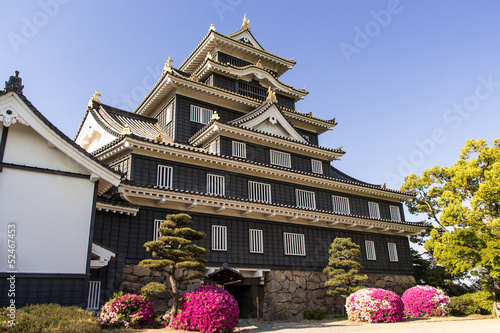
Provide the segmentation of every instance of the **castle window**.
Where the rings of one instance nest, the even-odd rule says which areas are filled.
[[[316,160],[312,159],[311,162],[312,168],[312,172],[314,173],[323,174],[323,166],[322,161],[318,160]]]
[[[296,189],[296,205],[301,208],[303,208],[316,209],[315,194],[314,192]]]
[[[101,285],[101,281],[89,281],[88,301],[87,306],[87,310],[97,310],[100,308],[99,305],[100,297]]]
[[[263,231],[261,230],[253,229],[249,229],[249,235],[250,253],[263,253]]]
[[[290,233],[285,232],[284,235],[284,247],[285,255],[291,255],[304,256],[306,255],[305,244],[305,239],[304,234],[300,234]]]
[[[395,243],[388,243],[388,246],[389,258],[391,262],[396,262],[398,261],[398,257],[397,248]]]
[[[281,151],[270,150],[270,160],[271,164],[286,167],[291,167],[291,156],[289,153],[279,152]]]
[[[157,219],[155,219],[154,222],[153,237],[153,241],[157,241],[160,236],[159,229],[161,225],[165,220]]]
[[[207,174],[207,186],[206,191],[208,194],[221,195],[225,195],[225,177],[223,176],[211,174]]]
[[[214,140],[214,141],[210,143],[208,147],[208,151],[213,154],[218,154],[218,140]]]
[[[350,214],[349,198],[334,195],[332,195],[333,212],[337,213]]]
[[[249,188],[249,200],[253,200],[267,203],[271,203],[272,202],[271,197],[271,185],[269,184],[251,181],[248,182]]]
[[[197,123],[206,124],[211,120],[213,114],[213,110],[208,109],[193,105],[191,105],[190,110],[190,120]]]
[[[166,124],[168,124],[172,121],[173,115],[173,106],[171,103],[167,108],[165,112],[166,116]]]
[[[369,208],[369,216],[372,218],[380,218],[380,214],[379,205],[378,203],[370,202],[368,202]]]
[[[398,206],[394,206],[390,205],[390,210],[391,220],[394,221],[401,221],[401,219],[400,210]]]
[[[225,226],[212,225],[212,250],[217,251],[227,251],[227,227]]]
[[[246,158],[246,144],[241,142],[233,141],[232,142],[232,156],[236,157],[245,158]]]
[[[168,166],[160,165],[158,165],[157,174],[157,186],[172,188],[172,182],[173,168]]]
[[[375,246],[373,241],[365,241],[365,245],[366,251],[367,260],[376,260]]]

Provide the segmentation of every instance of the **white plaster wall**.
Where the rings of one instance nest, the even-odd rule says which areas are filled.
[[[91,174],[69,157],[56,148],[49,148],[48,141],[41,136],[30,127],[19,124],[14,124],[9,127],[6,147],[3,162],[31,166],[36,166],[42,168],[86,174]]]
[[[0,174],[0,272],[7,272],[7,224],[16,223],[16,253],[17,271],[21,273],[85,273],[90,229],[94,184],[86,179],[5,168]]]
[[[116,139],[117,138],[106,131],[97,123],[93,117],[89,114],[86,118],[79,134],[75,141],[79,145],[83,147],[88,151],[91,152],[100,148]],[[92,134],[96,131],[100,134],[97,136]],[[88,143],[90,140],[90,144]]]

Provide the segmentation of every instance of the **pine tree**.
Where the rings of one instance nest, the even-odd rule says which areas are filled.
[[[329,252],[329,261],[328,266],[322,271],[328,275],[328,280],[325,282],[325,286],[333,288],[326,291],[328,296],[346,298],[352,293],[363,288],[357,284],[369,278],[365,275],[359,273],[363,267],[360,262],[361,253],[359,245],[352,242],[350,238],[336,238],[331,245]]]
[[[202,278],[206,270],[205,265],[207,261],[200,256],[210,253],[207,249],[192,244],[193,241],[204,239],[207,235],[203,232],[194,230],[188,227],[194,223],[188,214],[171,214],[166,216],[166,220],[161,225],[159,229],[159,236],[157,240],[146,242],[144,245],[147,251],[152,252],[153,259],[145,259],[140,262],[139,266],[148,268],[152,270],[162,272],[165,268],[169,268],[169,277],[174,301],[172,306],[171,313],[172,318],[176,316],[178,308],[179,288],[178,284],[181,280],[193,280]],[[196,271],[185,277],[179,278],[175,276],[178,269]]]

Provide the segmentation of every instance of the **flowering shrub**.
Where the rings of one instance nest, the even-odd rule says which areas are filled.
[[[393,292],[387,290],[375,288],[367,288],[356,292],[347,297],[346,302],[346,307],[349,320],[374,323],[379,322],[398,322],[402,321],[403,311],[403,303],[400,297]]]
[[[445,316],[448,310],[448,306],[450,302],[450,298],[444,294],[444,292],[433,287],[429,286],[416,286],[409,289],[403,294],[402,299],[405,307],[404,313],[406,316],[415,318],[429,316]]]
[[[99,323],[103,328],[141,328],[145,326],[153,325],[155,323],[154,316],[154,311],[151,303],[146,300],[144,296],[133,294],[115,294],[113,298],[108,301],[101,309],[101,311],[98,317]]]
[[[177,316],[172,319],[171,327],[175,329],[181,329],[193,331],[198,331],[206,333],[219,333],[232,332],[238,323],[239,312],[240,313],[237,302],[233,296],[223,289],[211,286],[201,286],[192,292],[184,294]]]

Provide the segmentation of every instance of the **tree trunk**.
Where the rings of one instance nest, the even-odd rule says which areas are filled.
[[[496,315],[496,317],[500,317],[500,315],[497,302],[496,287],[495,280],[492,278],[490,278],[490,286],[492,295],[493,305],[493,309],[492,314]]]
[[[170,271],[169,277],[172,290],[173,298],[173,304],[171,310],[171,318],[172,320],[177,314],[178,310],[178,304],[179,292],[177,282],[175,276],[175,271]],[[171,320],[170,325],[173,321]]]

